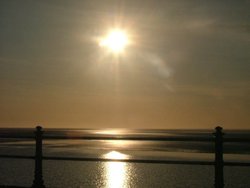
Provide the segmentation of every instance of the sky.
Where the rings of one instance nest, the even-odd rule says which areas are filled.
[[[87,0],[45,0],[41,1],[23,0],[0,0],[0,127],[34,127],[39,124],[47,128],[137,128],[182,129],[211,129],[219,125],[227,129],[250,129],[250,22],[250,0],[180,0],[176,1],[168,0],[125,0],[105,0],[101,1]],[[131,42],[120,55],[114,54],[98,45],[98,39],[106,34],[111,28],[119,28],[126,31]]]

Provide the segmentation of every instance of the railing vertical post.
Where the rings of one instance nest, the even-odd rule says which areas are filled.
[[[223,188],[224,186],[224,177],[223,170],[224,166],[223,155],[223,131],[222,133],[223,128],[218,126],[218,127],[215,128],[216,132],[214,133],[215,137],[215,166],[214,164],[215,170],[215,182],[214,187],[217,188]]]
[[[41,125],[36,127],[35,135],[36,145],[35,162],[35,171],[33,183],[32,188],[45,188],[43,179],[42,168],[42,137],[43,133]]]

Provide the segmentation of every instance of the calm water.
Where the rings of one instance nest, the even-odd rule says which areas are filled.
[[[213,187],[214,174],[214,170],[213,166],[178,165],[125,163],[117,162],[86,162],[64,161],[44,161],[44,180],[47,187],[83,187],[126,188],[175,187]],[[140,141],[112,141],[102,140],[98,141],[90,140],[58,140],[56,141],[48,140],[44,142],[44,156],[59,156],[90,157],[113,158],[157,159],[188,160],[204,160],[213,161],[213,143],[198,143],[194,142],[190,143],[172,142]],[[122,136],[156,137],[167,136],[181,136],[210,137],[212,131],[179,131],[157,130],[122,130],[107,129],[103,130],[77,130],[73,131],[65,130],[47,130],[44,135],[98,135],[105,136],[109,135]],[[18,159],[20,160],[6,159],[0,159],[0,185],[19,185],[30,186],[33,180],[34,162],[31,160]],[[250,167],[225,167],[225,181],[226,187],[250,187]],[[29,140],[23,141],[19,141],[7,139],[2,139],[0,146],[0,154],[7,154],[34,155],[34,142]],[[238,143],[240,144],[225,144],[225,150],[226,154],[224,158],[228,161],[250,161],[250,148],[249,144]],[[28,135],[33,134],[31,129],[19,130],[0,129],[0,134],[7,134],[15,132],[19,134]],[[225,136],[231,137],[246,137],[250,136],[250,132],[230,131]]]

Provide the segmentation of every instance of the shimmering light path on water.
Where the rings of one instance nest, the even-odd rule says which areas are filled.
[[[122,162],[107,162],[105,165],[105,171],[107,183],[107,187],[105,188],[126,188],[127,186],[127,178],[125,177],[128,177],[127,164]],[[103,154],[104,158],[111,159],[127,159],[128,157],[128,156],[119,152],[115,151],[112,151],[108,153],[104,155]]]
[[[118,162],[107,162],[105,165],[106,169],[105,170],[107,171],[105,171],[107,179],[107,188],[125,188],[127,184],[126,173],[127,173],[126,169],[127,171],[126,163]]]

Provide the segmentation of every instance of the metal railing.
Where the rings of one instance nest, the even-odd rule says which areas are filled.
[[[171,164],[201,165],[214,165],[214,188],[224,188],[224,166],[250,166],[250,162],[224,162],[223,157],[223,143],[228,142],[241,142],[250,143],[250,138],[227,138],[223,137],[224,133],[222,127],[216,127],[212,137],[207,138],[203,137],[148,137],[144,138],[136,136],[130,136],[126,137],[118,136],[83,136],[79,135],[71,136],[44,136],[43,134],[44,132],[40,126],[36,126],[35,136],[10,135],[0,134],[0,138],[6,138],[29,139],[35,139],[35,145],[36,143],[35,152],[35,156],[11,155],[0,155],[0,158],[23,159],[33,159],[35,162],[34,178],[32,188],[45,188],[43,177],[43,170],[42,166],[43,160],[60,160],[79,161],[83,161],[116,162],[139,163]],[[205,161],[165,160],[136,159],[116,159],[98,158],[76,157],[49,157],[43,156],[43,139],[71,139],[94,140],[126,140],[149,141],[179,141],[202,142],[214,142],[214,152],[215,156],[214,161]],[[21,188],[21,186],[6,186],[0,185],[0,187],[12,187]]]

